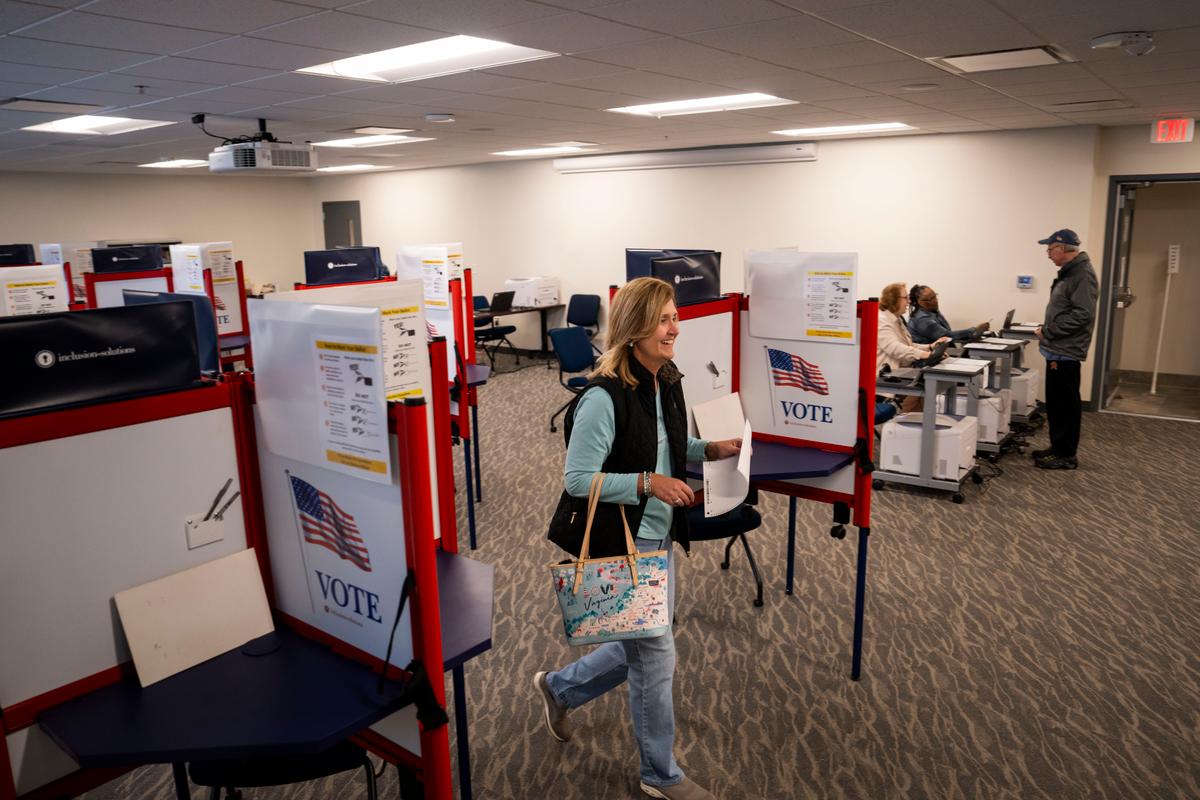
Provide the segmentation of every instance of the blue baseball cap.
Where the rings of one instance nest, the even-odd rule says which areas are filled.
[[[1079,245],[1081,241],[1079,237],[1073,230],[1067,229],[1060,229],[1044,239],[1038,241],[1038,244],[1044,245],[1057,244],[1063,244],[1075,246]]]

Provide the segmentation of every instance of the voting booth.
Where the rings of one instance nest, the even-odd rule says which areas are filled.
[[[874,301],[856,301],[857,254],[850,253],[802,253],[794,251],[758,251],[747,254],[747,295],[730,294],[711,301],[678,307],[682,341],[675,362],[682,373],[691,434],[710,439],[741,435],[744,423],[752,433],[747,484],[790,497],[787,593],[791,593],[794,574],[795,503],[801,498],[833,505],[833,538],[844,538],[844,525],[851,522],[859,530],[851,678],[860,676],[871,488],[874,375],[878,304]],[[699,427],[698,411],[722,400],[743,416],[741,422],[712,437]],[[723,461],[689,466],[689,476],[704,479],[707,504],[713,475]]]
[[[325,735],[297,729],[344,730],[372,752],[418,772],[428,798],[449,799],[451,792],[448,728],[419,723],[413,706],[401,707],[403,682],[425,673],[436,705],[445,706],[443,671],[451,668],[460,687],[464,660],[490,647],[490,567],[456,557],[453,485],[439,494],[439,477],[449,466],[449,404],[444,341],[426,337],[418,284],[400,282],[367,297],[333,288],[254,302],[249,315],[259,349],[258,375],[235,373],[186,387],[55,411],[30,410],[0,421],[0,457],[6,478],[0,489],[7,514],[0,602],[11,611],[0,620],[0,714],[6,746],[0,750],[0,798],[78,794],[142,763],[175,762],[178,782],[181,762],[242,753],[305,752]],[[330,687],[371,686],[356,695],[321,691],[322,697],[286,697],[288,680],[270,682],[280,719],[293,707],[300,716],[289,731],[271,731],[271,715],[207,735],[168,703],[203,701],[204,693],[177,690],[189,681],[214,680],[244,691],[272,654],[233,650],[155,683],[153,696],[138,686],[130,629],[118,610],[121,593],[242,553],[251,561],[269,599],[276,633],[296,678],[323,681]],[[470,788],[465,709],[456,695],[461,783]],[[180,725],[153,729],[151,754],[137,748],[156,709]],[[150,313],[179,303],[72,314]],[[396,615],[407,583],[412,590],[402,616]],[[89,732],[88,717],[105,719],[100,732]],[[443,633],[442,614],[455,620]],[[386,666],[389,680],[374,683]],[[454,595],[441,597],[442,581]]]

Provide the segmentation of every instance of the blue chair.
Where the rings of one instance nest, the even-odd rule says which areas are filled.
[[[599,295],[585,295],[577,294],[570,297],[566,314],[566,321],[568,326],[579,326],[588,331],[589,344],[599,331],[599,314],[601,299]],[[598,355],[601,351],[592,344]]]
[[[572,398],[565,403],[550,417],[550,432],[557,432],[556,420],[583,390],[588,385],[588,377],[576,373],[590,372],[595,366],[595,353],[590,343],[588,332],[582,327],[555,328],[548,332],[559,367],[559,383],[572,394]],[[575,375],[566,379],[569,374]]]
[[[735,542],[740,540],[747,556],[756,585],[756,598],[752,604],[756,607],[763,607],[763,582],[759,568],[746,536],[748,532],[756,529],[761,526],[762,520],[760,513],[752,506],[757,500],[757,492],[753,488],[747,498],[747,502],[727,513],[716,517],[706,518],[702,504],[691,507],[688,511],[690,538],[693,542],[727,539],[723,561],[720,566],[724,570],[729,570],[731,548]]]
[[[512,344],[507,337],[516,331],[516,325],[497,325],[495,318],[485,312],[490,310],[490,303],[485,296],[475,295],[473,301],[475,332],[474,337],[476,342],[488,357],[491,367],[495,370],[495,354],[502,343],[516,354],[516,362],[519,366],[519,352]]]
[[[891,402],[885,402],[876,401],[875,408],[874,421],[876,425],[880,425],[892,419],[897,413],[897,406]]]
[[[221,800],[223,790],[228,800],[238,800],[242,798],[241,788],[273,787],[317,780],[339,773],[359,769],[363,770],[367,799],[374,800],[378,797],[373,763],[362,748],[346,740],[321,753],[313,754],[276,756],[188,763],[188,775],[193,784],[210,788],[210,800]],[[404,769],[400,770],[404,785]]]

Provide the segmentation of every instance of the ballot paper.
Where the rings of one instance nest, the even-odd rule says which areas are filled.
[[[742,437],[742,448],[739,456],[703,463],[704,504],[706,517],[718,516],[735,508],[743,502],[748,492],[749,484],[752,430],[749,421],[744,418],[739,395],[733,393],[693,407],[693,413],[699,437],[711,441]]]

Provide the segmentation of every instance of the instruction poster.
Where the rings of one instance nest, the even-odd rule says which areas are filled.
[[[819,253],[773,250],[753,251],[747,255],[746,284],[753,310],[750,320],[751,334],[757,337],[798,341],[819,341],[852,345],[856,341],[857,253]]]
[[[375,482],[391,482],[391,470],[388,445],[380,308],[253,300],[250,323],[255,344],[257,402],[261,412],[266,446],[274,453],[312,465]]]
[[[425,359],[426,353],[423,317],[419,304],[381,308],[381,325],[383,349],[383,363],[385,398],[389,401],[396,401],[411,397],[423,396],[421,372],[418,368],[419,361]]]
[[[70,298],[63,267],[59,265],[0,267],[0,316],[9,316],[39,314],[67,311]]]
[[[434,245],[403,245],[397,253],[397,273],[400,278],[419,278],[422,282],[426,324],[429,337],[445,337],[447,344],[448,375],[453,376],[457,374],[455,355],[456,347],[463,346],[456,342],[450,298],[449,283],[451,279],[462,277],[461,248],[458,244],[438,244]]]
[[[319,428],[325,461],[374,473],[386,473],[388,468],[386,406],[383,401],[383,378],[379,343],[371,340],[352,341],[327,339],[319,337],[313,341],[318,390],[318,404]]]
[[[204,269],[211,270],[213,289],[213,301],[219,335],[242,333],[245,325],[242,315],[241,296],[242,288],[239,284],[231,241],[172,245],[170,251],[175,291],[196,294],[205,294]]]

